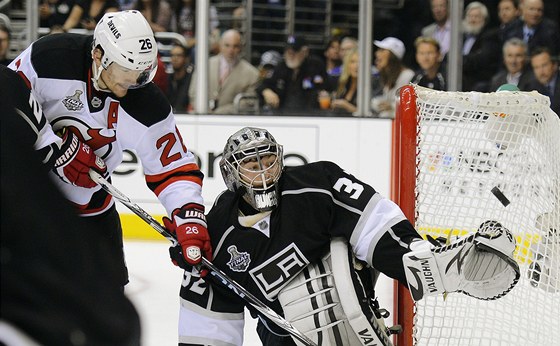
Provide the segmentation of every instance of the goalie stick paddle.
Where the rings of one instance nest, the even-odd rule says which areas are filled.
[[[206,266],[210,270],[210,274],[220,281],[221,283],[232,291],[238,296],[243,299],[259,312],[286,331],[303,344],[307,346],[318,346],[313,341],[297,329],[288,321],[262,302],[239,284],[222,271],[206,258],[202,257],[202,265]],[[174,245],[179,244],[170,232],[142,208],[132,201],[98,173],[90,169],[89,174],[92,180],[97,183],[108,193],[123,204],[147,223],[159,233],[169,240]]]

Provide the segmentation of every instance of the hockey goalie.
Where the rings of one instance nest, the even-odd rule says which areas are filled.
[[[426,296],[454,292],[486,300],[498,299],[512,290],[519,278],[519,268],[513,257],[515,241],[511,233],[497,221],[481,220],[481,225],[464,237],[446,242],[421,237],[396,204],[381,195],[372,187],[330,162],[318,162],[296,167],[284,167],[282,147],[266,129],[247,127],[233,134],[226,143],[220,167],[228,189],[219,196],[206,218],[212,246],[211,261],[227,275],[283,317],[313,342],[303,345],[390,345],[390,328],[385,327],[383,320],[388,315],[376,302],[374,289],[376,277],[380,272],[408,286],[414,300],[419,300]],[[180,292],[181,300],[179,331],[179,345],[243,345],[244,302],[230,290],[214,282],[211,275],[201,275],[184,261],[181,249],[171,248],[172,259],[186,271]],[[263,345],[302,345],[301,341],[294,341],[287,332],[261,315],[256,329]],[[166,223],[173,230],[172,219]]]

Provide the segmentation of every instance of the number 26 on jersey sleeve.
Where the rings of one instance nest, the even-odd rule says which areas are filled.
[[[182,157],[181,153],[177,151],[173,152],[173,148],[177,142],[179,142],[183,153],[187,154],[187,149],[183,142],[182,138],[176,126],[175,128],[175,132],[171,132],[166,134],[159,138],[156,142],[156,146],[158,149],[162,149],[162,153],[160,157],[160,161],[163,167],[167,166],[173,162],[178,160]]]

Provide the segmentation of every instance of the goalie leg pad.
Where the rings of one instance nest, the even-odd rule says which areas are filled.
[[[426,295],[432,295],[445,292],[461,292],[479,299],[488,300],[497,299],[508,293],[518,282],[520,275],[519,268],[512,255],[515,249],[515,240],[511,232],[495,221],[485,221],[476,232],[460,239],[448,245],[436,247],[427,241],[419,241],[411,244],[411,252],[403,256],[403,262],[410,292],[414,300],[419,300]]]
[[[331,253],[324,257],[320,263],[309,265],[278,294],[278,299],[283,309],[285,318],[295,327],[319,345],[323,346],[338,345],[368,345],[391,346],[390,341],[384,329],[373,316],[373,311],[363,311],[355,294],[356,290],[364,288],[356,288],[353,283],[357,276],[354,271],[354,277],[349,276],[352,271],[347,244],[340,240],[334,240],[331,244]],[[342,242],[335,246],[336,241]],[[294,340],[296,344],[301,345],[298,341]]]

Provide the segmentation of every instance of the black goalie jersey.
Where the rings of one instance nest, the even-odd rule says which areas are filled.
[[[402,255],[408,251],[407,246],[413,238],[419,237],[398,206],[378,193],[374,189],[330,162],[319,162],[302,166],[286,168],[280,180],[280,199],[278,207],[271,212],[250,216],[239,217],[240,195],[227,190],[220,196],[207,216],[208,226],[214,251],[213,263],[258,298],[282,315],[282,310],[276,299],[280,290],[308,264],[317,261],[329,251],[330,241],[332,237],[343,237],[348,240],[357,258],[367,262],[390,277],[406,282],[402,264]],[[182,283],[179,340],[180,344],[206,344],[243,345],[243,302],[232,292],[207,283],[186,272]]]

